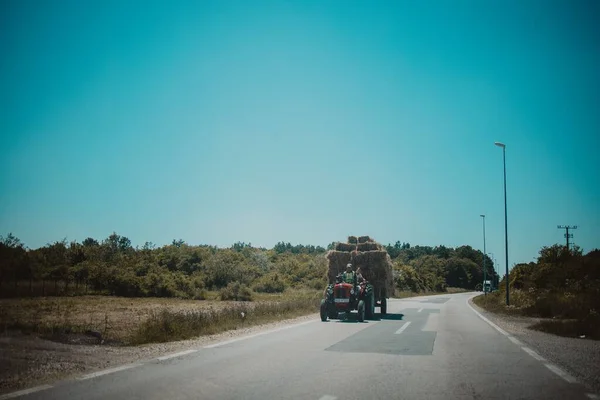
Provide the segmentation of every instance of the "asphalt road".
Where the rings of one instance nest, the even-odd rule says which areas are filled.
[[[474,294],[456,294],[389,301],[388,309],[391,314],[386,319],[362,323],[334,321],[324,323],[317,320],[231,341],[214,344],[179,356],[126,366],[113,372],[105,371],[76,380],[61,382],[52,387],[19,397],[23,399],[170,399],[314,399],[318,400],[355,399],[578,399],[594,398],[584,388],[555,366],[538,357],[534,349],[523,349],[524,345],[486,322],[468,306],[467,301]]]

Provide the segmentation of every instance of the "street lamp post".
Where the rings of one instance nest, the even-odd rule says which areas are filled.
[[[486,265],[486,250],[485,229],[485,214],[484,216],[483,214],[479,216],[482,217],[483,223],[483,242],[484,246],[483,253],[483,275],[484,279],[483,284],[484,295],[487,295],[487,290],[486,286],[487,282]]]
[[[495,142],[495,145],[503,149],[503,158],[504,180],[504,191],[505,225],[505,269],[506,277],[505,275],[506,283],[506,306],[510,305],[509,288],[509,280],[508,257],[508,245],[507,222],[507,208],[506,173],[506,156],[505,158],[506,150],[506,145],[500,142]]]

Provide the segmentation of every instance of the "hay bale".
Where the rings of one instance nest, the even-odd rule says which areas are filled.
[[[330,283],[335,282],[335,277],[339,274],[345,271],[347,263],[351,263],[355,271],[360,269],[361,273],[365,278],[376,286],[385,288],[388,296],[392,296],[394,292],[393,270],[391,259],[384,247],[367,236],[362,236],[357,239],[359,245],[348,243],[337,243],[334,250],[329,251],[326,256],[329,262],[328,271],[328,279]],[[347,238],[351,242],[353,237]]]
[[[373,242],[364,242],[366,243],[361,243],[357,245],[357,249],[359,252],[372,251],[377,250],[381,250],[383,249],[381,245],[377,243]]]
[[[358,242],[358,240],[356,236],[349,236],[348,239],[348,243],[353,244],[359,243]]]
[[[358,243],[362,243],[373,242],[375,241],[368,236],[361,236],[359,237],[358,238]]]
[[[335,244],[334,249],[337,251],[350,252],[356,250],[356,246],[355,244],[351,244],[339,242]]]
[[[354,257],[354,262],[358,265],[364,265],[368,267],[371,266],[377,266],[385,264],[387,260],[388,254],[385,250],[373,250],[371,251],[358,252]]]
[[[360,268],[363,277],[377,286],[384,286],[389,294],[393,293],[393,276],[391,259],[385,250],[376,250],[374,251],[359,252],[353,256],[351,261],[356,268]]]
[[[345,269],[347,264],[351,262],[351,253],[347,252],[331,250],[327,254],[327,258],[329,262],[328,271],[328,279],[330,283],[335,282],[335,278],[338,274],[343,272]]]

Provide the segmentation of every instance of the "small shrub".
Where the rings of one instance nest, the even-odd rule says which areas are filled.
[[[195,300],[206,300],[208,294],[206,290],[204,289],[196,289],[192,297]]]
[[[320,279],[318,278],[314,278],[307,282],[306,287],[311,289],[318,290],[323,290],[326,286],[328,281],[324,278]]]
[[[238,282],[234,282],[230,283],[226,287],[220,290],[219,296],[222,301],[232,300],[237,301],[252,301],[252,294],[250,290],[247,286],[243,285]]]

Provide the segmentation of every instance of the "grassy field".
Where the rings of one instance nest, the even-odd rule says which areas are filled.
[[[16,331],[43,336],[83,333],[87,331],[99,332],[104,340],[122,344],[135,344],[182,339],[207,334],[212,334],[239,327],[269,322],[275,320],[318,312],[318,302],[321,296],[321,291],[288,291],[282,294],[258,294],[254,296],[254,302],[217,301],[218,293],[209,292],[206,300],[186,300],[167,298],[129,298],[106,296],[49,297],[18,299],[0,299],[0,329],[5,335]]]

